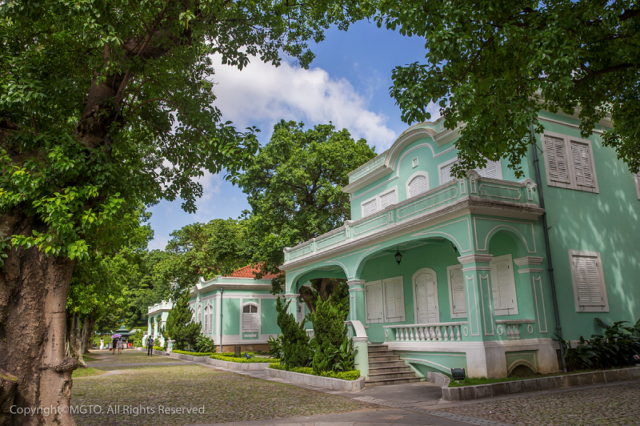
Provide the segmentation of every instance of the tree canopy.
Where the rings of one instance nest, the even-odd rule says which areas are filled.
[[[355,141],[346,129],[336,130],[332,124],[320,125],[305,130],[304,124],[284,120],[275,125],[271,140],[258,153],[246,169],[232,175],[231,180],[246,193],[252,210],[248,215],[246,244],[253,263],[262,265],[261,274],[280,272],[278,268],[284,261],[283,247],[293,246],[334,229],[350,218],[350,204],[348,195],[341,188],[349,183],[347,173],[375,157],[374,149],[363,139]],[[282,282],[274,279],[274,291],[280,291]]]
[[[439,0],[404,2],[397,0],[380,0],[377,25],[399,30],[404,35],[425,37],[425,61],[395,68],[390,93],[402,109],[402,118],[408,124],[430,119],[429,104],[434,101],[440,106],[446,127],[452,129],[462,124],[461,137],[456,143],[459,150],[460,165],[455,173],[484,166],[487,160],[508,159],[510,167],[520,174],[520,161],[530,144],[529,129],[533,122],[537,133],[544,131],[537,117],[541,109],[579,115],[582,135],[587,137],[603,117],[610,113],[614,127],[603,134],[604,145],[613,147],[633,172],[638,172],[640,165],[640,130],[636,122],[640,112],[640,8],[635,1],[554,0],[550,1],[512,0],[491,1]]]

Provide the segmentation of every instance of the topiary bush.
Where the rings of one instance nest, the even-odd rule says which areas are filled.
[[[282,353],[283,357],[281,361],[287,368],[304,367],[309,365],[313,355],[309,342],[309,338],[303,325],[298,323],[293,315],[288,310],[291,300],[283,304],[279,296],[276,305],[276,311],[278,312],[277,323],[282,333]]]
[[[332,304],[332,297],[323,302],[319,296],[316,303],[316,308],[315,313],[309,313],[308,318],[312,322],[314,331],[314,337],[312,344],[315,350],[312,363],[312,367],[315,374],[320,374],[323,372],[334,370],[337,361],[341,346],[348,340],[347,333],[347,327],[344,321],[349,309],[342,303],[336,304]],[[348,363],[343,363],[341,367],[348,366]],[[349,344],[345,344],[345,351]]]

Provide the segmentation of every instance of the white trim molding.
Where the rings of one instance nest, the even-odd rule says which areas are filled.
[[[520,258],[514,259],[514,263],[518,266],[533,265],[541,265],[544,259],[543,257],[530,256],[526,256]]]
[[[475,254],[471,254],[463,256],[458,257],[458,261],[462,264],[473,263],[486,263],[490,262],[493,258],[495,256],[488,254],[481,254],[473,253]]]

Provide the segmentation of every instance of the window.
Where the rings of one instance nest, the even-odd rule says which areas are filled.
[[[385,322],[400,322],[405,320],[404,289],[402,277],[397,277],[383,280],[385,306]]]
[[[213,306],[209,306],[209,321],[210,333],[214,333],[213,324]]]
[[[377,212],[382,210],[391,205],[397,203],[397,192],[395,186],[393,189],[385,191],[379,195],[367,200],[362,203],[362,217],[369,216]]]
[[[466,294],[464,282],[464,275],[462,271],[462,265],[455,265],[447,267],[451,318],[467,318],[467,311]]]
[[[405,321],[404,290],[402,277],[395,277],[388,279],[365,283],[365,299],[366,323],[398,322]]]
[[[503,178],[501,166],[501,161],[488,161],[485,167],[481,169],[474,169],[481,177],[497,179],[501,179]],[[457,157],[449,161],[438,166],[439,170],[440,185],[444,184],[454,179],[451,173],[451,170],[454,164],[457,164]]]
[[[544,156],[547,181],[548,186],[553,186],[589,192],[599,193],[593,155],[591,141],[548,132],[543,135]]]
[[[637,194],[638,199],[640,200],[640,173],[633,174],[635,182],[636,186]]]
[[[198,306],[197,308],[197,312],[196,321],[197,323],[201,323],[201,306]]]
[[[407,180],[407,198],[410,198],[416,196],[429,190],[429,185],[428,174],[424,172],[418,172],[413,175]]]
[[[242,321],[242,331],[255,331],[260,332],[260,319],[258,311],[258,306],[254,303],[250,303],[243,306]]]
[[[383,322],[383,309],[382,286],[382,281],[373,281],[375,282],[365,283],[365,299],[366,321],[368,323],[379,323]]]
[[[208,322],[209,318],[208,311],[209,313],[209,308],[207,305],[204,309],[204,324],[203,331],[204,333],[208,333]]]
[[[569,250],[569,256],[571,264],[571,270],[576,310],[578,312],[609,312],[606,290],[603,274],[600,252],[577,251]]]
[[[494,309],[495,316],[506,315],[518,315],[517,299],[512,259],[512,255],[506,255],[493,258],[490,263],[491,271],[491,281]]]

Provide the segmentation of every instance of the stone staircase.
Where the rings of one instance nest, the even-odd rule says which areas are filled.
[[[393,351],[389,350],[387,345],[368,345],[369,378],[366,381],[366,386],[390,385],[403,384],[421,381],[415,375],[411,368],[405,365],[404,361],[401,361],[399,356],[395,355]]]

